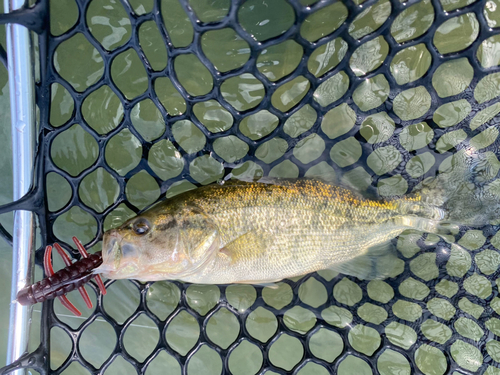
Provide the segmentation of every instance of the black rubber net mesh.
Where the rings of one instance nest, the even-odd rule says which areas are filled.
[[[57,0],[40,2],[13,15],[0,15],[0,23],[17,22],[28,26],[37,35],[36,86],[39,127],[35,186],[25,199],[0,209],[33,209],[39,220],[41,245],[35,256],[40,267],[45,245],[58,241],[78,259],[69,239],[76,234],[92,252],[99,248],[103,232],[158,201],[223,178],[295,177],[317,177],[388,197],[407,194],[420,182],[448,168],[462,168],[456,154],[473,150],[481,161],[481,184],[500,198],[497,115],[500,111],[500,1],[448,0],[399,1],[229,0]],[[108,295],[101,296],[92,282],[87,286],[95,307],[88,311],[73,292],[69,297],[83,313],[82,319],[71,316],[56,300],[37,306],[29,353],[1,373],[20,367],[39,374],[265,374],[489,374],[500,374],[500,300],[497,287],[500,241],[495,222],[483,227],[461,227],[455,238],[457,247],[437,236],[408,230],[394,240],[401,262],[390,279],[365,281],[326,270],[279,283],[277,288],[246,285],[191,285],[173,281],[141,283],[132,280],[106,281]]]

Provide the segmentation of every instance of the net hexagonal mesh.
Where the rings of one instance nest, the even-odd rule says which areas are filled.
[[[128,0],[56,1],[43,1],[15,16],[1,16],[0,21],[25,23],[39,34],[40,80],[36,85],[40,120],[37,178],[38,187],[14,208],[32,209],[39,215],[43,246],[57,241],[67,243],[74,234],[90,247],[98,247],[103,233],[155,202],[233,174],[234,178],[315,176],[353,186],[359,190],[374,189],[382,197],[400,196],[453,163],[455,153],[473,146],[482,156],[485,185],[497,192],[500,97],[500,1],[448,0],[399,1],[231,0]],[[74,299],[86,318],[69,317],[57,301],[45,303],[41,312],[40,346],[1,373],[20,367],[46,374],[126,373],[131,374],[334,374],[500,374],[500,302],[496,281],[500,259],[498,226],[493,223],[482,228],[462,227],[456,237],[463,248],[455,248],[435,235],[406,231],[395,240],[402,261],[399,271],[387,280],[362,281],[327,270],[281,283],[277,289],[251,285],[205,286],[169,281],[143,284],[135,281],[107,281],[108,295],[93,294],[95,308],[89,312]],[[36,251],[39,265],[42,259],[43,247]]]

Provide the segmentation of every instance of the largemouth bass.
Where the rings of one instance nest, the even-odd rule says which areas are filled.
[[[229,181],[222,185],[214,184],[184,193],[160,203],[117,228],[105,233],[103,243],[103,264],[96,271],[112,279],[131,278],[144,281],[169,280],[211,284],[248,283],[270,283],[324,269],[331,269],[365,279],[389,277],[398,259],[390,241],[408,228],[437,234],[448,214],[445,210],[424,201],[419,194],[391,200],[377,200],[365,198],[343,187],[332,185],[316,180],[305,179],[292,181],[283,180],[273,183]]]

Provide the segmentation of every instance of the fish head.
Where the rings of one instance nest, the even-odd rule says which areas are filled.
[[[219,249],[220,240],[218,228],[213,219],[197,207],[186,205],[169,207],[164,205],[159,208],[154,208],[129,220],[118,228],[107,231],[104,235],[102,256],[103,264],[93,272],[103,274],[106,278],[117,279],[131,278],[146,281],[183,279],[182,277],[193,273],[211,260]]]

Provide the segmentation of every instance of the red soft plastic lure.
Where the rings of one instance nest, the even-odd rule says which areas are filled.
[[[104,296],[107,292],[100,276],[91,272],[102,264],[102,260],[101,251],[94,254],[88,254],[81,242],[76,237],[72,237],[74,242],[82,257],[79,261],[72,263],[69,257],[58,243],[54,243],[54,247],[63,259],[66,267],[54,273],[51,259],[52,249],[50,245],[46,247],[44,255],[44,269],[47,277],[38,282],[23,289],[17,294],[17,302],[23,305],[34,304],[58,297],[62,304],[76,316],[81,316],[81,312],[67,299],[66,294],[76,289],[78,289],[88,308],[92,308],[92,303],[89,296],[83,285],[94,278],[95,278],[100,291]]]

